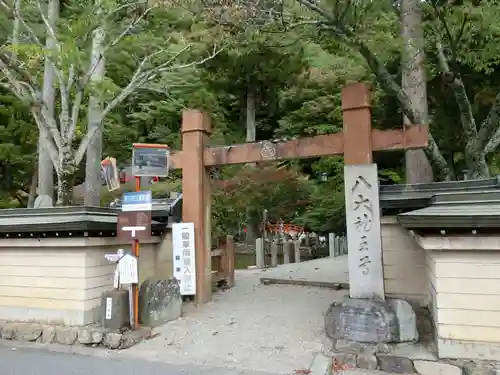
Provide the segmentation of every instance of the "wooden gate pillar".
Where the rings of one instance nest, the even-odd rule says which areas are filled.
[[[194,110],[187,110],[182,112],[182,184],[183,188],[182,213],[183,222],[194,222],[196,265],[196,303],[202,304],[211,300],[212,291],[211,280],[211,200],[210,181],[204,161],[204,151],[208,144],[208,137],[211,131],[210,119],[207,114]]]
[[[344,140],[344,161],[346,165],[367,164],[372,164],[372,140],[371,117],[371,97],[369,85],[365,83],[352,83],[343,88],[342,93],[343,126]]]

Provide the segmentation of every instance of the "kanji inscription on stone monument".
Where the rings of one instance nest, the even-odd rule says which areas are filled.
[[[383,268],[382,259],[379,199],[379,188],[377,168],[376,164],[362,164],[358,165],[346,165],[344,171],[346,206],[346,214],[350,292],[350,298],[371,298],[384,300]]]

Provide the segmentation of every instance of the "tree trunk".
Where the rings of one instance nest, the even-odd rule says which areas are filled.
[[[75,162],[71,148],[66,140],[62,139],[59,155],[59,165],[57,169],[57,200],[56,204],[59,206],[67,206],[72,204],[72,196],[74,176],[76,169]]]
[[[101,119],[102,115],[101,103],[101,99],[98,94],[90,95],[88,107],[88,129],[89,133],[94,128],[98,129],[87,147],[86,156],[86,168],[84,205],[100,206],[101,169],[102,149],[102,123]],[[91,81],[96,91],[95,85],[97,85],[104,79],[105,71],[105,66],[103,52],[103,47],[105,36],[105,32],[103,27],[99,27],[94,31],[91,56],[91,68],[92,70]]]
[[[20,22],[19,17],[15,16],[13,21],[12,42],[12,46],[14,47],[13,56],[13,60],[17,58],[17,53],[16,49],[19,41],[19,32]],[[15,15],[20,14],[21,6],[21,0],[14,0],[14,5]]]
[[[402,0],[401,5],[401,19],[403,44],[402,59],[402,88],[408,97],[413,111],[421,124],[428,125],[429,123],[426,79],[424,65],[425,60],[424,43],[424,38],[422,24],[422,18],[420,6],[420,0]],[[407,150],[405,154],[406,184],[433,182],[433,171],[428,159],[423,150]],[[404,126],[411,124],[408,118],[404,115]]]
[[[39,134],[38,157],[38,195],[47,195],[53,198],[54,187],[53,172],[53,165],[45,145],[47,141],[43,134]],[[55,104],[55,85],[56,81],[55,73],[48,60],[49,59],[45,59],[44,73],[43,90],[42,95],[43,103],[46,107],[48,116],[54,118]],[[50,0],[48,6],[48,13],[47,18],[52,27],[54,27],[59,17],[59,0]],[[55,48],[55,41],[50,36],[47,31],[46,42],[47,51]]]
[[[246,142],[256,142],[256,95],[255,88],[250,82],[247,89],[246,106]],[[246,215],[248,226],[247,224],[247,228],[246,239],[247,243],[255,243],[256,235],[257,232],[254,230],[254,226],[251,220],[251,210],[247,209]],[[248,166],[255,166],[257,163],[249,163]]]
[[[38,179],[38,169],[36,165],[32,178],[32,180],[30,186],[29,194],[28,199],[27,208],[33,208],[36,196],[36,191]]]
[[[247,90],[246,107],[246,142],[256,142],[256,98],[255,87],[250,83]]]

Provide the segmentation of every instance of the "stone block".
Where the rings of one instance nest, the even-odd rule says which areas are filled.
[[[52,326],[47,326],[43,328],[41,339],[42,338],[42,343],[51,343],[55,342],[56,338],[56,327]]]
[[[125,327],[129,327],[130,325],[129,290],[112,290],[102,294],[101,300],[101,326],[108,329],[115,330],[119,330]]]
[[[417,342],[419,338],[419,335],[417,327],[417,317],[415,312],[411,305],[407,301],[399,299],[388,299],[387,301],[391,306],[397,317],[399,325],[399,342]]]
[[[88,345],[93,344],[92,334],[93,332],[92,328],[88,327],[80,327],[78,330],[77,338],[78,336],[78,342],[83,345]]]
[[[464,365],[464,375],[496,375],[500,374],[500,371],[493,366],[492,364],[486,362],[486,363],[482,362],[478,363],[474,362],[466,362]]]
[[[3,325],[1,333],[1,338],[5,340],[13,340],[15,337],[16,332],[16,328],[14,324],[5,322]]]
[[[398,344],[390,344],[388,348],[388,353],[394,356],[404,357],[408,358],[412,360],[436,361],[438,359],[436,354],[427,345],[420,343],[415,344],[407,343],[400,343]]]
[[[356,362],[358,368],[369,370],[376,370],[378,366],[378,364],[377,357],[372,353],[367,351],[367,352],[362,353],[357,355]]]
[[[384,301],[364,299],[353,299],[347,298],[339,302],[335,302],[330,306],[325,315],[325,332],[328,337],[334,340],[342,340],[366,343],[384,343],[414,341],[418,339],[418,332],[416,326],[416,316],[410,304],[402,300],[388,300]]]
[[[381,353],[385,354],[389,353],[389,348],[388,344],[382,343],[370,344],[350,341],[344,340],[336,340],[335,345],[335,351],[340,352],[352,353],[356,354],[364,352],[371,352],[372,354]]]
[[[59,326],[57,326],[55,330],[55,341],[60,344],[65,345],[72,345],[76,342],[78,333],[77,329],[73,327]]]
[[[101,344],[104,339],[105,333],[97,329],[95,330],[93,330],[91,334],[92,339],[92,343],[96,345],[99,344]]]
[[[149,329],[145,328],[141,328],[137,330],[124,332],[122,335],[121,342],[119,348],[122,349],[126,349],[131,347],[139,343],[147,337],[151,336],[151,332]]]
[[[139,293],[139,314],[141,323],[149,327],[157,327],[180,317],[182,312],[182,298],[180,292],[180,287],[177,280],[167,280],[147,279],[141,285]]]
[[[423,360],[414,360],[413,363],[416,373],[423,375],[462,375],[463,371],[460,367],[446,363],[438,362]]]
[[[401,374],[406,374],[414,372],[414,367],[412,361],[409,359],[404,357],[388,356],[378,356],[378,365],[380,370],[387,372]]]
[[[16,328],[15,338],[20,341],[27,341],[32,342],[36,341],[40,338],[42,334],[43,328],[40,324],[32,324],[28,323],[26,324],[19,324]]]
[[[122,334],[118,333],[110,332],[105,335],[104,340],[104,346],[110,349],[117,349],[120,347],[122,339]]]

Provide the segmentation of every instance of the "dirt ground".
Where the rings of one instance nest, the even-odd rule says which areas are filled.
[[[266,273],[256,270],[241,270],[236,272],[236,286],[228,291],[215,293],[213,301],[200,308],[188,308],[184,317],[156,329],[158,336],[120,353],[120,356],[138,356],[145,359],[181,364],[200,364],[285,374],[293,374],[297,370],[308,368],[315,353],[320,351],[323,337],[323,317],[328,307],[334,300],[342,298],[346,292],[320,288],[280,285],[261,285],[258,279]]]

